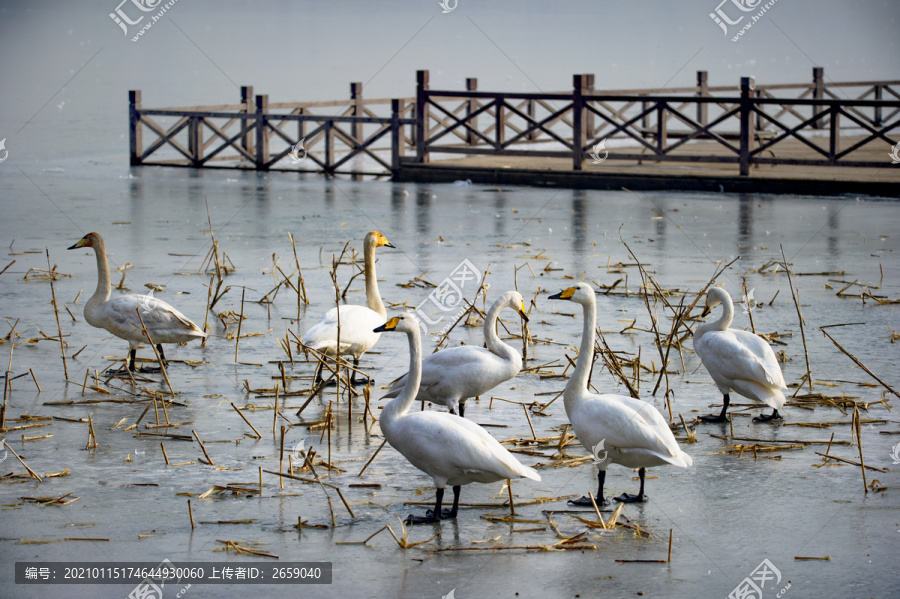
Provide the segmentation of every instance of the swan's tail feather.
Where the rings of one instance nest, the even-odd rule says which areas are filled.
[[[531,479],[537,481],[541,481],[541,477],[533,468],[526,466],[520,464],[520,468],[518,469],[518,473],[522,477]]]

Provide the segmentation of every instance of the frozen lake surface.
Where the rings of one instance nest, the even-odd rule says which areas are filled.
[[[411,528],[409,542],[431,541],[402,550],[385,529],[363,546],[338,544],[362,540],[424,507],[405,502],[433,502],[432,480],[386,446],[359,478],[357,474],[383,440],[377,422],[363,418],[364,398],[335,402],[330,452],[335,469],[323,480],[341,488],[355,518],[330,488],[335,527],[321,487],[263,473],[262,495],[225,492],[199,498],[215,485],[258,484],[260,469],[279,471],[279,434],[273,434],[272,396],[250,390],[271,389],[282,378],[277,362],[288,359],[278,340],[304,331],[335,303],[328,269],[347,241],[359,253],[366,230],[380,229],[397,248],[378,251],[378,276],[389,315],[424,302],[431,288],[397,286],[420,276],[439,284],[465,258],[487,274],[487,304],[515,284],[532,306],[530,332],[537,342],[527,364],[558,375],[580,339],[581,317],[576,305],[546,300],[578,278],[605,286],[623,278],[615,293],[598,296],[598,323],[612,349],[629,358],[641,353],[641,396],[668,417],[663,387],[652,397],[660,361],[639,287],[641,278],[618,233],[663,287],[697,293],[721,264],[740,257],[718,280],[737,302],[743,276],[758,305],[752,312],[757,332],[782,333],[785,380],[795,386],[807,372],[797,317],[784,269],[763,266],[786,255],[797,275],[815,393],[870,403],[893,397],[819,332],[818,326],[861,322],[829,330],[842,346],[893,387],[897,385],[897,306],[861,300],[855,281],[879,298],[900,299],[899,204],[875,199],[609,192],[351,182],[293,175],[146,168],[116,180],[95,177],[72,163],[32,180],[4,172],[6,194],[0,239],[14,264],[0,276],[1,361],[9,359],[9,327],[17,321],[12,376],[34,370],[40,393],[29,376],[12,381],[5,426],[30,424],[19,416],[54,417],[46,426],[4,432],[7,443],[40,475],[68,470],[68,475],[33,481],[11,454],[2,461],[0,552],[5,561],[228,561],[263,565],[275,559],[222,551],[222,539],[278,556],[278,562],[332,561],[333,584],[302,587],[303,596],[332,597],[465,597],[725,597],[767,558],[782,577],[766,586],[764,596],[803,596],[897,597],[900,586],[894,561],[900,528],[897,469],[898,417],[878,403],[861,412],[863,446],[870,482],[887,490],[864,492],[860,467],[832,462],[821,467],[826,446],[812,441],[850,442],[852,408],[785,406],[783,424],[753,424],[750,417],[763,411],[734,394],[734,437],[798,441],[803,447],[771,452],[722,453],[735,443],[728,425],[694,425],[697,443],[678,440],[694,460],[693,468],[652,468],[647,483],[648,503],[626,506],[624,516],[653,536],[647,539],[628,528],[588,528],[560,498],[595,490],[596,468],[589,463],[555,467],[554,447],[534,447],[536,455],[516,454],[520,461],[539,468],[543,481],[513,481],[516,521],[486,520],[510,515],[503,483],[463,487],[462,502],[494,505],[462,509],[457,520]],[[126,343],[86,324],[81,312],[97,281],[93,253],[64,250],[90,230],[104,235],[113,269],[130,262],[123,286],[144,293],[149,282],[165,288],[155,294],[202,324],[210,276],[198,273],[211,246],[205,198],[216,239],[234,266],[213,312],[241,311],[241,287],[246,289],[239,353],[214,313],[208,343],[166,348],[177,405],[167,407],[169,421],[187,424],[156,430],[153,408],[131,431],[148,403],[117,379],[109,395],[80,387],[86,371],[107,369],[110,356],[125,356]],[[533,436],[520,404],[547,403],[566,379],[526,372],[493,391],[468,405],[466,415],[500,440]],[[718,410],[722,398],[693,352],[674,353],[669,377],[675,423]],[[301,442],[327,461],[329,441],[318,424],[336,395],[332,387],[297,414],[306,394],[281,397],[286,452]],[[407,370],[406,337],[386,334],[360,364],[376,378],[371,405],[377,419],[384,385]],[[2,568],[0,583],[17,597],[125,597],[134,586],[14,586],[13,568]],[[61,310],[71,383],[66,384],[58,344],[52,341],[22,342],[56,333],[49,282],[28,269],[47,269],[46,248],[62,277],[54,283]],[[288,233],[293,233],[310,303],[298,311],[296,294],[283,287],[270,307],[257,302],[277,284],[272,255],[287,275],[296,271]],[[596,549],[568,551],[515,550],[435,552],[440,548],[559,543],[548,516],[565,538],[586,530],[583,543]],[[560,400],[530,417],[536,437],[556,437],[567,420]],[[196,598],[284,592],[283,587],[194,585],[183,596]],[[309,389],[313,368],[294,349],[296,364],[287,363],[288,392]],[[636,491],[636,473],[614,465],[607,475],[607,495]],[[598,360],[591,382],[601,391],[624,390]],[[481,344],[481,328],[456,326],[449,343]],[[204,466],[198,442],[146,435],[156,432],[190,436],[194,430],[215,464]],[[857,447],[834,444],[830,454],[858,462]],[[671,563],[628,563],[615,560],[666,560],[670,528],[674,531]],[[361,276],[346,297],[349,303],[365,303]],[[241,408],[263,437],[256,440],[229,402]],[[22,497],[63,497],[66,505],[41,505]],[[86,450],[87,428],[90,415],[99,447]],[[748,315],[736,304],[735,328],[749,328]],[[161,375],[148,375],[147,389],[166,391]],[[503,315],[511,333],[519,334],[518,319],[511,311]],[[659,327],[667,335],[672,315],[659,308]],[[343,265],[337,273],[342,288],[354,271]],[[586,455],[576,441],[565,448],[574,457]],[[296,528],[297,519],[327,528]],[[187,500],[199,525],[191,530]],[[794,559],[831,556],[829,561]]]

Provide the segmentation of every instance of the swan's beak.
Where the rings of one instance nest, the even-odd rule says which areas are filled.
[[[524,302],[522,302],[521,307],[517,310],[521,318],[527,323],[529,322],[529,318],[527,316],[525,312],[525,309]]]
[[[392,248],[396,248],[396,246],[395,246],[386,239],[384,239],[383,242],[383,246],[386,247]]]
[[[576,291],[576,287],[570,287],[557,294],[551,296],[547,299],[556,300],[570,300],[573,296]]]
[[[701,314],[701,317],[705,317],[709,315],[711,311],[712,307],[708,305],[706,306],[705,306]]]
[[[66,249],[70,250],[77,249],[84,247],[90,247],[89,242],[86,236],[71,246]]]
[[[373,328],[373,332],[379,332],[391,331],[395,330],[398,325],[400,321],[400,317],[393,317],[388,321],[384,324],[374,329]]]

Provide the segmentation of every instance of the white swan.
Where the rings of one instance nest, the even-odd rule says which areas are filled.
[[[419,326],[415,317],[392,317],[388,322],[375,329],[376,332],[391,331],[407,333],[410,350],[410,364],[407,383],[402,393],[390,401],[381,412],[379,423],[385,439],[413,465],[433,478],[436,488],[436,508],[427,512],[425,517],[409,516],[406,523],[438,522],[443,518],[456,518],[461,486],[473,482],[488,483],[500,480],[524,477],[539,481],[541,477],[531,468],[523,465],[482,427],[459,416],[435,411],[407,413],[416,397],[422,374],[421,342]],[[442,512],[441,507],[445,487],[448,483],[453,488],[454,498],[452,509]]]
[[[478,396],[517,375],[522,368],[522,357],[516,350],[501,340],[496,333],[497,319],[504,308],[514,308],[527,323],[522,295],[516,291],[509,291],[494,302],[487,314],[482,328],[487,349],[474,346],[462,346],[445,349],[429,355],[423,362],[421,381],[416,399],[447,406],[453,415],[458,407],[459,415],[464,416],[466,399]],[[397,397],[404,389],[408,375],[404,375],[391,383],[391,390],[384,398]]]
[[[719,320],[699,325],[693,335],[693,347],[722,394],[724,404],[720,414],[699,417],[706,422],[725,422],[730,399],[729,393],[732,389],[741,395],[766,404],[773,408],[773,413],[768,416],[761,415],[752,419],[759,423],[781,418],[777,411],[785,404],[785,396],[781,390],[787,388],[774,352],[765,340],[750,332],[728,328],[733,319],[734,309],[730,295],[722,288],[714,287],[707,292],[705,315],[716,305],[723,304],[723,313]]]
[[[354,368],[358,368],[360,357],[376,343],[380,336],[372,330],[387,319],[384,303],[379,292],[375,269],[375,248],[380,247],[395,247],[379,231],[370,231],[366,236],[364,242],[364,272],[368,307],[356,305],[344,305],[330,310],[314,325],[305,334],[303,338],[307,345],[329,356],[335,356],[339,353],[354,355]],[[321,362],[315,371],[315,383],[321,382]],[[338,313],[340,317],[340,352],[337,347],[338,329]],[[351,374],[351,384],[356,384],[356,369]]]
[[[599,466],[597,503],[607,503],[603,496],[606,469],[612,462],[630,468],[639,468],[640,488],[637,495],[624,494],[616,498],[620,502],[644,502],[645,468],[670,464],[686,468],[692,465],[692,458],[680,448],[666,421],[655,407],[644,401],[627,396],[611,394],[593,394],[588,391],[587,386],[594,355],[594,332],[596,324],[596,302],[594,289],[586,283],[578,283],[549,298],[573,301],[582,305],[584,321],[581,343],[575,369],[566,386],[564,393],[565,410],[579,441],[594,457]],[[576,505],[592,505],[588,496],[569,502]]]
[[[129,342],[130,352],[127,368],[134,372],[137,346],[148,341],[141,330],[141,318],[157,348],[161,359],[165,361],[162,343],[183,343],[208,336],[198,326],[169,304],[150,295],[130,294],[110,298],[111,292],[110,274],[104,241],[99,233],[91,232],[67,249],[87,248],[94,248],[97,262],[98,282],[95,292],[85,305],[84,312],[85,320],[94,327],[104,329],[116,336]]]

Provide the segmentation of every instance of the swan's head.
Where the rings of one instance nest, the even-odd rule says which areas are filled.
[[[582,282],[578,282],[573,286],[566,289],[557,294],[550,296],[549,299],[568,300],[584,305],[595,301],[595,294],[594,290],[589,284]]]
[[[524,299],[520,293],[516,291],[508,291],[501,299],[504,305],[512,308],[516,310],[520,316],[525,322],[529,322],[525,309]]]
[[[365,246],[374,248],[381,247],[386,247],[395,248],[380,231],[369,231],[365,238]]]
[[[69,250],[90,247],[99,247],[102,243],[102,238],[99,233],[91,232],[86,235],[73,245],[67,248]]]
[[[706,317],[715,306],[725,303],[731,304],[732,301],[730,295],[724,289],[717,287],[713,287],[707,292],[706,301],[706,306],[701,315]]]
[[[373,332],[379,333],[392,331],[419,334],[419,327],[415,318],[407,316],[397,316],[391,318],[384,324],[374,329]]]

